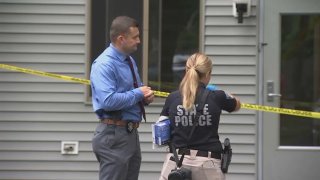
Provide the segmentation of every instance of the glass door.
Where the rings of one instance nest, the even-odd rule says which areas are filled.
[[[318,0],[264,0],[264,22],[263,26],[264,50],[263,58],[264,68],[264,104],[270,106],[311,111],[319,111],[320,83],[319,73],[320,71],[320,4]],[[320,163],[320,119],[316,119],[270,113],[263,113],[262,128],[263,126],[262,149],[262,176],[264,180],[287,180],[320,179],[320,173],[319,169]]]

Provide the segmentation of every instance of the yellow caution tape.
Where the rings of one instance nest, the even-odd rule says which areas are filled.
[[[65,80],[67,81],[71,81],[83,84],[90,85],[90,80],[89,80],[78,78],[62,75],[56,74],[40,71],[30,69],[22,68],[14,66],[4,64],[0,64],[0,68],[16,71],[25,73],[30,74],[46,77],[48,77]]]
[[[241,108],[249,109],[254,110],[269,112],[283,114],[298,116],[314,118],[320,119],[320,113],[318,112],[307,111],[297,110],[292,109],[280,108],[268,106],[264,106],[252,104],[241,103]]]
[[[273,107],[269,106],[265,106],[252,104],[242,103],[241,108],[261,111],[275,113],[291,115],[298,116],[320,119],[320,113],[318,112],[306,111],[290,109]],[[4,64],[0,64],[0,68],[15,71],[46,77],[48,77],[70,81],[83,84],[90,85],[90,80],[78,78],[62,75],[56,74],[40,71],[13,66]],[[154,95],[160,97],[168,97],[169,93],[168,92],[154,91]]]
[[[167,95],[171,94],[167,92],[155,91],[154,90],[154,95],[160,97],[165,97],[165,98],[169,96]]]

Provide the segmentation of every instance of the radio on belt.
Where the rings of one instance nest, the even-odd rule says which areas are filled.
[[[164,119],[166,120],[163,120],[154,124],[152,124],[152,134],[153,142],[154,146],[152,147],[160,147],[168,144],[168,143],[170,139],[170,120],[168,119]]]

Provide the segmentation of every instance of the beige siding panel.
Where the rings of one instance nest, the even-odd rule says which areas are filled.
[[[213,61],[213,70],[215,69],[215,65],[221,65],[219,64],[226,65],[256,65],[256,56],[254,55],[240,55],[242,56],[234,55],[225,54],[223,55],[209,55],[210,57]]]
[[[71,35],[76,34],[74,35],[83,34],[83,36],[85,32],[85,28],[84,24],[25,24],[23,23],[19,24],[5,23],[0,25],[0,32],[3,33],[9,33],[7,34],[14,33],[29,33],[34,34],[32,33],[39,34],[50,34],[48,33],[57,34],[69,34]]]
[[[91,105],[85,104],[85,85],[63,81],[46,77],[42,77],[1,69],[0,74],[0,147],[0,179],[46,180],[50,179],[69,180],[89,180],[98,179],[98,164],[91,148],[91,139],[98,120],[92,111]],[[62,0],[0,0],[0,62],[21,67],[82,78],[86,77],[85,70],[85,0],[72,0],[68,1]],[[60,154],[61,141],[71,141],[79,141],[79,154],[71,156]],[[158,167],[160,163],[153,163],[146,168]],[[145,142],[151,144],[151,139]]]
[[[90,106],[86,106],[85,107],[83,103],[71,103],[66,101],[64,102],[0,102],[0,107],[1,111],[14,112],[57,112],[55,113],[70,112],[77,113],[88,112],[92,113],[92,107]]]
[[[6,43],[0,43],[0,53],[4,52],[7,53],[84,53],[84,45],[82,44],[38,44],[32,43],[28,44],[14,43],[16,44]]]
[[[233,85],[231,84],[238,85],[253,85],[257,82],[254,80],[256,80],[254,76],[238,75],[213,75],[213,77],[215,84],[220,85],[218,84],[222,84]]]
[[[77,63],[84,63],[85,59],[83,55],[83,53],[76,53],[78,54],[72,53],[67,53],[69,54],[61,53],[50,54],[46,53],[0,53],[1,59],[2,57],[1,62],[6,63],[20,63],[24,62],[29,64],[30,63],[62,63],[67,64],[72,63],[76,64]],[[44,68],[46,67],[42,67],[40,68]]]
[[[255,46],[256,44],[256,37],[254,36],[239,36],[238,34],[234,36],[226,36],[216,35],[212,36],[207,35],[205,41],[206,39],[205,45],[238,45]]]
[[[62,102],[62,103],[66,101],[71,102],[79,102],[79,103],[83,102],[83,98],[84,94],[82,93],[48,93],[30,92],[24,92],[20,93],[0,93],[0,101],[7,102],[5,101],[25,102]]]
[[[247,134],[235,133],[229,134],[231,133],[226,133],[219,131],[220,136],[220,140],[222,140],[222,142],[225,138],[229,138],[232,143],[236,143],[240,144],[244,143],[245,144],[254,144],[255,142],[255,136],[254,138],[253,134]]]
[[[250,75],[255,74],[256,70],[256,68],[255,66],[247,65],[232,65],[234,66],[228,65],[218,65],[214,66],[214,69],[212,73],[215,75],[224,75],[226,74],[231,75],[235,75],[239,74],[244,75]]]
[[[98,178],[98,172],[82,171],[68,171],[68,167],[66,167],[64,171],[50,171],[52,170],[43,171],[0,171],[0,177],[6,180],[13,179],[34,180],[45,180],[50,179],[50,180],[59,178],[59,180],[68,180],[72,179],[79,180],[97,180]]]
[[[61,92],[70,93],[83,93],[83,85],[76,83],[63,82],[59,83],[27,83],[23,82],[19,83],[10,82],[6,83],[1,83],[0,90],[0,92],[21,92],[19,93],[26,92],[43,92],[50,93],[48,92],[55,93],[63,93]]]
[[[255,36],[256,30],[254,26],[244,26],[226,25],[211,25],[213,26],[206,27],[206,37],[209,36],[219,36],[229,39],[225,36],[229,36],[229,38],[234,36],[241,36],[248,37]],[[242,44],[240,45],[244,45],[246,44]]]
[[[231,180],[256,180],[256,177],[252,176],[252,173],[229,173],[226,175],[226,179]]]
[[[19,171],[23,170],[32,171],[41,171],[46,170],[59,171],[63,171],[65,167],[68,167],[69,172],[70,171],[93,171],[97,169],[97,163],[95,162],[75,162],[61,161],[63,162],[51,161],[49,162],[47,161],[30,162],[22,161],[18,162],[6,161],[2,161],[4,162],[0,162],[0,166],[5,167],[4,170],[15,170]]]
[[[234,164],[241,163],[252,164],[252,166],[255,162],[255,159],[254,154],[247,154],[241,153],[243,154],[238,154],[233,152],[232,161]]]
[[[220,122],[222,124],[234,124],[241,125],[246,124],[250,125],[255,124],[256,119],[254,118],[256,117],[252,116],[252,110],[250,114],[248,113],[246,113],[246,115],[244,110],[240,110],[239,112],[235,113],[227,114],[229,113],[223,113],[221,117]]]
[[[232,144],[232,148],[234,153],[239,154],[254,154],[256,150],[254,144]]]
[[[250,17],[245,17],[242,24],[238,24],[237,19],[232,14],[232,0],[205,0],[204,35],[204,42],[203,46],[204,52],[213,59],[212,83],[217,85],[219,88],[231,93],[240,98],[241,102],[246,103],[253,103],[257,102],[256,92],[257,94],[257,44],[257,20],[256,16],[257,12],[256,1],[251,7],[252,11]],[[221,141],[227,137],[231,139],[232,147],[234,153],[227,177],[228,180],[251,180],[256,179],[256,136],[257,132],[255,111],[247,110],[242,110],[231,114],[224,112],[221,116],[219,132]]]
[[[63,4],[19,4],[9,3],[7,4],[2,4],[0,7],[0,13],[5,13],[24,14],[79,14],[83,15],[85,13],[85,9],[83,5],[81,4],[76,5],[76,4],[71,5]]]
[[[61,146],[61,142],[59,141],[54,141],[50,142],[46,141],[4,141],[0,142],[0,150],[1,152],[6,151],[13,150],[22,152],[27,151],[25,152],[32,151],[41,151],[39,152],[48,151],[59,151]],[[82,141],[78,144],[80,144],[79,149],[79,151],[90,151],[92,150],[90,142],[86,142]]]
[[[225,54],[230,55],[240,55],[238,56],[245,55],[254,55],[256,52],[256,46],[243,46],[239,45],[235,46],[221,46],[217,45],[213,46],[211,45],[207,45],[209,46],[205,46],[205,50],[206,52],[210,52],[210,54],[215,55],[221,55]]]
[[[224,124],[220,124],[219,128],[219,132],[220,131],[224,133],[235,133],[250,134],[254,134],[256,130],[254,124],[246,125],[248,124],[243,125],[235,124],[234,125],[226,124],[228,125]]]
[[[254,164],[248,164],[234,163],[230,165],[230,171],[228,171],[228,176],[229,174],[238,173],[251,174],[255,173],[255,168]],[[237,177],[236,179],[238,179]]]
[[[239,21],[235,18],[230,16],[206,16],[205,19],[205,26],[209,26],[210,25],[215,26],[213,25],[226,26],[233,26],[237,25],[237,21]],[[255,26],[257,23],[257,19],[253,17],[249,17],[244,19],[245,24],[239,24],[240,28],[242,26]],[[231,5],[230,8],[231,10]]]
[[[6,3],[10,3],[10,4],[14,3],[25,4],[57,4],[74,5],[84,5],[84,4],[86,0],[67,0],[69,1],[61,0],[49,0],[51,1],[45,0],[0,0],[0,2],[5,4]]]
[[[51,132],[39,132],[19,131],[20,132],[13,131],[9,131],[7,132],[3,131],[1,132],[0,133],[0,141],[22,141],[20,140],[27,141],[70,141],[68,140],[75,141],[83,141],[81,140],[89,141],[91,140],[92,134],[91,132],[60,132],[56,131],[55,133]]]
[[[57,15],[37,14],[1,14],[0,19],[0,23],[21,23],[40,24],[84,24],[84,16],[82,15]]]
[[[72,122],[28,122],[30,121],[24,122],[14,122],[9,121],[5,122],[0,122],[1,126],[0,131],[4,132],[5,131],[18,131],[39,132],[50,132],[48,131],[55,132],[92,132],[94,129],[96,125],[94,123],[84,122],[80,123],[80,122],[76,123]]]
[[[12,33],[10,34],[0,34],[0,41],[4,43],[20,43],[27,44],[31,43],[38,44],[46,44],[50,43],[61,44],[84,44],[84,35],[78,34],[35,34],[37,33],[31,34],[21,34]]]
[[[90,112],[71,112],[73,111],[67,112],[58,112],[58,113],[54,111],[53,112],[41,111],[35,111],[37,112],[31,111],[24,111],[23,109],[17,112],[2,111],[4,110],[2,106],[0,106],[1,108],[1,112],[0,121],[8,121],[12,122],[16,121],[20,122],[27,121],[31,121],[52,122],[50,121],[57,122],[72,122],[76,123],[83,122],[98,122],[96,115],[91,112],[91,106],[90,108]]]

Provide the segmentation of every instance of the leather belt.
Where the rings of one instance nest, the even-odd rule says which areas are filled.
[[[208,151],[198,150],[196,156],[207,157],[209,157],[209,152],[211,153],[210,157],[213,158],[217,159],[221,159],[221,153],[214,152]],[[190,155],[190,150],[188,149],[179,149],[178,152],[178,154],[180,154],[184,153],[186,155]]]
[[[139,122],[134,122],[125,120],[113,119],[102,119],[101,122],[109,125],[113,125],[126,127],[128,124],[129,122],[132,126],[132,128],[137,129],[139,126]]]

